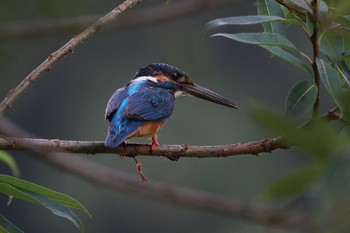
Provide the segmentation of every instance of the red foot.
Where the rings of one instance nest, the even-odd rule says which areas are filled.
[[[152,151],[150,152],[153,152],[156,146],[160,145],[159,144],[157,140],[157,137],[155,136],[152,137],[152,142],[150,150]]]
[[[124,141],[120,144],[124,150],[125,151],[126,151],[127,141]],[[119,156],[120,154],[120,158],[124,158],[124,153],[120,153]]]
[[[124,150],[125,150],[127,145],[127,141],[123,141],[121,144]]]

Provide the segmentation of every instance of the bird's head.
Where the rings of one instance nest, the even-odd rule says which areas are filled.
[[[229,107],[238,108],[238,106],[230,101],[224,97],[206,88],[201,86],[194,83],[185,72],[178,68],[164,63],[154,63],[140,68],[134,76],[134,80],[150,77],[148,80],[155,83],[157,86],[169,89],[174,91],[175,96],[179,96],[183,92],[190,95],[212,102]]]

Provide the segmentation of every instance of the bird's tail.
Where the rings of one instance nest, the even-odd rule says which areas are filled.
[[[126,138],[123,138],[119,137],[119,138],[112,132],[108,132],[108,134],[106,138],[104,143],[105,147],[111,148],[115,148],[119,146],[125,139]]]
[[[105,140],[105,147],[111,148],[115,148],[119,146],[121,143],[127,139],[129,135],[136,131],[138,127],[142,124],[142,122],[133,120],[126,119],[123,121],[116,121],[112,120],[110,124],[108,134]]]

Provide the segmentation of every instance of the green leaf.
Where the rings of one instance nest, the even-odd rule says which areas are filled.
[[[80,220],[70,209],[65,206],[46,197],[36,193],[13,186],[10,184],[0,181],[0,192],[31,203],[44,207],[48,209],[54,214],[58,216],[66,218],[74,223],[75,227],[76,226],[82,233],[84,229],[82,224]]]
[[[284,15],[281,6],[274,0],[258,0],[257,3],[257,10],[259,15],[274,16],[278,16],[284,19]],[[267,32],[272,33],[276,33],[282,35],[286,35],[286,31],[285,24],[282,22],[269,22],[263,24],[264,31]]]
[[[285,112],[287,116],[294,116],[298,115],[302,113],[311,112],[310,109],[311,110],[315,102],[317,95],[317,89],[315,85],[306,80],[305,80],[296,84],[291,90],[288,95],[286,99],[285,106]]]
[[[32,204],[40,205],[40,203],[36,202],[32,197],[24,193],[20,190],[12,185],[1,182],[0,183],[0,193],[2,193],[6,195],[12,196],[19,199],[29,202],[34,203]]]
[[[20,175],[19,169],[16,162],[15,161],[12,156],[8,153],[0,150],[0,161],[5,163],[10,169],[14,176],[19,177]],[[8,196],[8,200],[7,205],[10,205],[13,199],[13,197],[12,196]]]
[[[12,223],[5,218],[4,216],[0,215],[0,232],[3,233],[23,233],[23,231],[22,231],[18,228]]]
[[[20,173],[19,174],[19,169],[15,161],[12,156],[8,153],[0,150],[0,162],[2,162],[6,164],[10,169],[14,176],[19,177]]]
[[[350,125],[347,125],[343,128],[342,128],[339,134],[339,137],[343,139],[344,140],[349,141],[350,137]]]
[[[262,194],[263,199],[283,199],[295,196],[307,190],[320,176],[324,170],[324,166],[317,164],[313,164],[297,168],[280,177],[270,185],[266,189]]]
[[[341,0],[336,3],[338,4],[331,4],[330,7],[331,9],[335,7],[336,7],[337,13],[341,15],[347,15],[348,18],[349,16],[348,17],[350,6],[350,2],[348,1]]]
[[[310,9],[311,1],[313,0],[290,0],[292,3],[299,7],[304,9],[310,13],[311,15],[313,12],[311,8]],[[319,13],[323,16],[326,16],[328,13],[328,6],[324,1],[320,1],[319,9]]]
[[[260,46],[267,50],[273,54],[290,63],[294,65],[304,71],[309,77],[313,77],[313,72],[309,63],[307,63],[301,60],[290,53],[279,47],[273,46],[267,46],[263,45],[265,46]]]
[[[313,33],[313,25],[314,27],[312,19],[311,20],[310,15],[307,15],[306,18],[305,22],[306,24],[306,29],[309,37],[311,37]]]
[[[310,7],[311,1],[309,0],[290,0],[295,6],[299,6],[298,7],[308,11],[310,13],[312,13],[312,9]]]
[[[338,15],[337,20],[340,24],[341,25],[337,25],[341,28],[348,31],[350,28],[350,16],[348,15]],[[350,2],[348,2],[348,3],[350,7]],[[347,10],[350,9],[349,7]],[[340,10],[345,10],[343,9],[342,9]]]
[[[337,96],[338,104],[339,102],[339,107],[341,111],[342,118],[344,118],[349,124],[350,120],[350,90],[348,89],[346,89],[342,91],[340,95]]]
[[[298,146],[305,151],[316,161],[323,163],[328,161],[332,153],[342,147],[344,143],[338,140],[338,134],[329,124],[319,119],[315,119],[308,124],[307,130],[297,127],[297,125],[289,119],[280,114],[270,110],[265,107],[255,106],[253,109],[253,115],[260,124],[267,129],[278,136],[283,135],[282,140],[288,145],[294,145]]]
[[[22,190],[30,191],[31,192],[36,193],[61,204],[70,208],[75,208],[80,210],[91,216],[87,209],[80,203],[75,199],[64,194],[60,193],[39,185],[13,177],[5,175],[0,175],[0,182],[6,183],[11,185]]]
[[[345,51],[343,56],[342,59],[342,65],[341,63],[343,71],[348,75],[350,74],[350,51],[348,50],[346,51]],[[350,85],[348,81],[347,80],[348,85]]]
[[[254,105],[252,109],[253,111],[252,110],[253,115],[258,122],[259,123],[265,128],[271,132],[278,135],[286,134],[287,132],[290,134],[298,134],[299,131],[296,124],[288,119],[287,119],[282,115],[261,105]]]
[[[324,1],[320,1],[319,10],[319,14],[323,17],[327,17],[329,10],[328,6]]]
[[[265,33],[240,33],[232,34],[220,33],[212,35],[214,36],[220,36],[224,37],[243,43],[253,44],[261,46],[267,45],[270,46],[275,46],[295,51],[299,51],[298,50],[288,39],[283,36],[279,35],[280,34],[267,33],[263,32]]]
[[[52,213],[56,215],[67,219],[71,221],[80,231],[80,232],[84,232],[84,227],[81,221],[72,211],[72,210],[61,204],[47,198],[47,197],[40,195],[36,193],[25,190],[21,191],[29,195],[33,198],[39,203],[43,206],[50,210]]]
[[[334,33],[330,32],[328,32],[322,37],[320,47],[320,51],[326,55],[327,55],[329,59],[333,62],[337,64],[340,64],[343,54],[345,50],[344,40],[342,35],[338,35]]]
[[[320,75],[321,80],[323,84],[328,92],[332,97],[335,103],[337,103],[337,96],[339,93],[341,89],[339,78],[335,69],[332,68],[329,64],[325,62],[321,59],[317,58],[316,62]]]
[[[216,19],[209,22],[205,25],[202,31],[203,35],[207,33],[209,31],[213,29],[221,26],[234,25],[246,25],[259,24],[269,22],[284,21],[285,19],[281,17],[275,16],[265,16],[253,15],[250,15],[246,16],[238,16],[223,18]]]
[[[350,88],[350,81],[348,77],[348,74],[350,74],[350,72],[347,67],[342,60],[339,67],[337,64],[334,64],[334,67],[337,73],[339,78],[340,86],[342,86],[346,83]]]

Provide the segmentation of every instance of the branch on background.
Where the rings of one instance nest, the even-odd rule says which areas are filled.
[[[267,208],[249,203],[235,198],[229,198],[190,189],[177,187],[152,181],[150,181],[145,184],[141,183],[138,177],[130,175],[125,173],[82,158],[40,150],[28,144],[26,149],[31,151],[33,156],[58,168],[71,173],[94,183],[117,190],[131,193],[153,199],[175,203],[194,208],[206,210],[215,213],[239,217],[245,219],[259,223],[286,228],[299,229],[309,228],[311,224],[306,217],[304,213],[292,211],[291,212]],[[0,127],[0,131],[4,134],[12,136],[29,137],[34,138],[35,136],[27,132],[9,120],[1,117]]]
[[[169,20],[185,16],[192,16],[196,14],[201,13],[206,10],[211,10],[215,7],[226,6],[224,5],[233,4],[243,0],[223,0],[219,1],[213,0],[185,0],[181,1],[174,1],[168,5],[163,2],[161,5],[157,5],[136,10],[132,12],[128,12],[122,15],[118,20],[118,22],[112,22],[107,28],[113,28],[113,31],[134,27],[138,27],[158,23],[162,23]],[[89,15],[84,16],[60,19],[47,19],[4,24],[0,25],[0,38],[7,39],[19,38],[36,37],[50,35],[55,35],[70,34],[78,32],[89,26],[101,17],[98,15]]]
[[[104,16],[100,18],[97,22],[92,25],[79,34],[74,37],[64,45],[58,50],[51,53],[47,59],[30,73],[18,86],[10,91],[6,97],[0,104],[0,116],[5,111],[10,108],[13,102],[26,90],[36,81],[44,74],[50,70],[55,63],[66,55],[73,52],[76,47],[80,44],[84,42],[95,35],[100,29],[111,23],[121,14],[128,9],[143,1],[141,0],[127,0],[115,8],[110,12]]]

